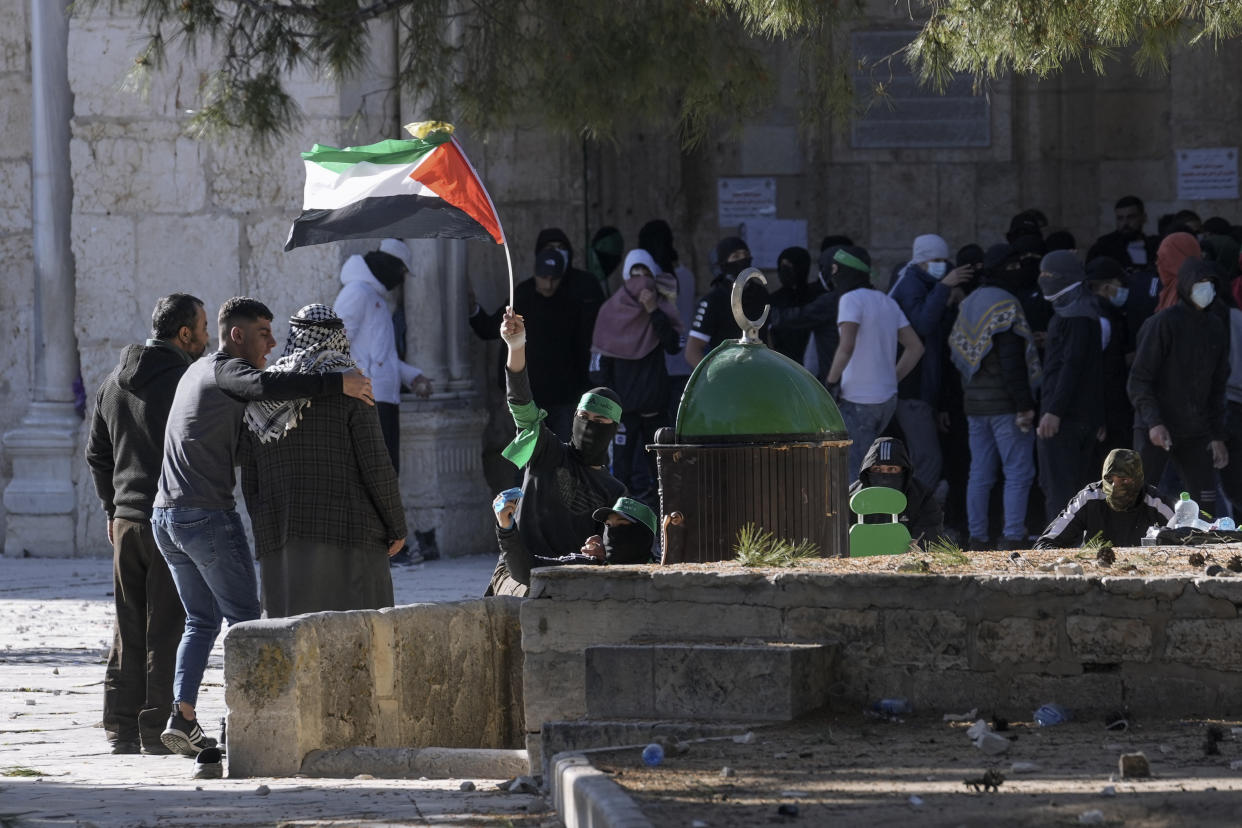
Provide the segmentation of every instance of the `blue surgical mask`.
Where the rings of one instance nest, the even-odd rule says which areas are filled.
[[[1129,289],[1123,286],[1122,287],[1118,287],[1114,294],[1109,297],[1109,301],[1116,307],[1124,307],[1127,301],[1129,293]]]
[[[1191,291],[1191,300],[1199,309],[1206,309],[1212,302],[1215,297],[1215,290],[1214,285],[1210,282],[1199,282],[1194,285]]]
[[[928,274],[937,280],[943,277],[947,271],[947,263],[943,261],[931,261],[926,263],[925,268]]]

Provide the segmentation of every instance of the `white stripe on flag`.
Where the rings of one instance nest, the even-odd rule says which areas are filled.
[[[367,198],[395,196],[420,196],[439,197],[431,190],[412,178],[411,174],[431,153],[416,162],[402,165],[375,164],[361,161],[340,174],[311,161],[305,161],[306,173],[303,209],[339,209]]]

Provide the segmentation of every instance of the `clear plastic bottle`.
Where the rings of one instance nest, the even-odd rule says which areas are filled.
[[[1175,505],[1173,515],[1169,523],[1169,528],[1194,528],[1199,521],[1199,509],[1197,503],[1190,496],[1188,492],[1182,492],[1179,499]]]

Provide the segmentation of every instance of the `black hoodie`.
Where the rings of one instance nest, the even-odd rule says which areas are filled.
[[[1150,318],[1142,327],[1127,386],[1128,393],[1136,412],[1136,426],[1145,429],[1164,424],[1176,444],[1179,439],[1225,440],[1225,394],[1229,371],[1229,335],[1224,323],[1211,309],[1201,310],[1192,303],[1189,293],[1196,282],[1215,278],[1215,267],[1209,262],[1189,258],[1179,270],[1177,285],[1179,301]]]
[[[98,392],[86,453],[97,493],[108,517],[136,521],[149,521],[161,471],[165,426],[179,380],[193,360],[179,348],[157,340],[149,340],[147,345],[129,345],[122,350],[118,366],[103,382]]]
[[[903,492],[907,498],[907,509],[899,515],[899,521],[907,526],[912,539],[916,541],[924,548],[944,534],[943,513],[940,505],[928,488],[914,477],[907,450],[903,442],[895,438],[881,437],[873,442],[862,461],[859,480],[853,482],[848,491],[851,495],[865,487],[878,484],[871,480],[870,469],[876,465],[896,465],[902,468],[903,483],[899,486],[890,486]],[[864,523],[883,523],[890,519],[884,515],[869,515],[864,518]]]

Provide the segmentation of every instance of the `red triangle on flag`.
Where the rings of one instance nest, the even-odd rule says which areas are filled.
[[[460,209],[480,224],[499,245],[505,243],[499,221],[489,196],[469,163],[455,142],[451,140],[439,145],[424,162],[417,167],[410,176],[434,192],[449,204]]]

